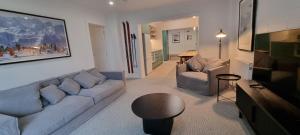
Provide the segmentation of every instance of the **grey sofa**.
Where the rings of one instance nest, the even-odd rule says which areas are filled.
[[[75,129],[88,120],[92,117],[103,108],[111,103],[125,92],[126,87],[125,80],[123,72],[100,72],[105,75],[108,79],[102,84],[97,85],[90,89],[82,89],[78,95],[69,95],[62,99],[58,104],[52,105],[44,106],[42,111],[22,117],[16,117],[0,114],[0,134],[3,135],[51,135],[66,135],[71,133]],[[65,78],[72,77],[79,73],[74,73],[62,76],[43,81],[35,82],[40,84],[52,82],[53,79],[63,80]]]
[[[192,71],[186,63],[181,64],[177,64],[176,69],[176,75],[177,87],[185,89],[193,90],[198,92],[202,95],[208,96],[212,96],[216,94],[217,90],[217,82],[216,75],[219,74],[224,74],[229,73],[229,61],[224,61],[224,64],[220,66],[211,68],[206,71],[208,72],[196,72]],[[228,87],[228,82],[222,81],[220,83],[220,90],[222,90]]]

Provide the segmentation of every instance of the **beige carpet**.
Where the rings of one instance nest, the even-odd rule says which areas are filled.
[[[233,102],[223,101],[216,103],[216,97],[209,97],[198,95],[197,92],[186,90],[176,88],[175,71],[175,62],[171,61],[166,63],[151,73],[151,75],[145,79],[133,80],[127,81],[127,92],[118,99],[76,130],[71,135],[143,135],[142,120],[133,114],[131,110],[131,103],[140,96],[151,93],[171,93],[180,97],[185,101],[186,109],[182,114],[175,119],[172,132],[172,135],[248,135],[253,134],[251,130],[244,121],[238,118],[238,110]],[[232,92],[225,93],[230,96]]]

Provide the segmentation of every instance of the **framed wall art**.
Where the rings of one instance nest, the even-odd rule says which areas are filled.
[[[16,63],[43,60],[50,59],[67,57],[71,57],[71,55],[68,38],[66,27],[65,20],[37,15],[12,11],[4,10],[0,9],[0,65]]]
[[[254,41],[255,32],[256,14],[256,10],[257,0],[241,0],[239,4],[239,17],[238,38],[238,49],[244,51],[253,51]]]
[[[187,40],[192,40],[193,38],[193,36],[188,34],[187,36]]]
[[[178,33],[174,33],[172,36],[172,43],[180,43],[180,32],[176,32]]]

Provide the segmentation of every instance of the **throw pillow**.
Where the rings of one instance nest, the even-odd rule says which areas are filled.
[[[100,80],[98,83],[98,84],[102,84],[107,78],[106,76],[102,74],[96,69],[91,69],[93,70],[89,71],[90,74],[101,79]]]
[[[62,82],[67,78],[72,79],[77,75],[80,73],[76,72],[74,73],[72,73],[60,76],[59,78],[58,76],[59,81]]]
[[[53,105],[58,103],[59,102],[65,97],[65,93],[62,91],[58,89],[56,85],[50,85],[40,90],[41,92],[42,97],[43,97]]]
[[[80,85],[78,83],[71,79],[67,78],[66,78],[59,87],[59,89],[60,89],[71,95],[77,95],[80,91]]]
[[[83,88],[88,89],[92,88],[96,83],[100,81],[100,79],[96,77],[85,71],[81,71],[78,75],[76,75],[73,79],[80,84]]]
[[[192,70],[196,72],[201,72],[203,69],[205,65],[204,65],[201,63],[200,63],[198,59],[201,59],[199,57],[201,56],[199,55],[196,56],[188,60],[187,63],[188,67]]]
[[[35,113],[42,111],[42,104],[40,98],[40,94],[39,90],[40,88],[40,84],[38,83],[34,83],[28,85],[3,91],[0,91],[0,113],[3,114],[17,117],[21,117]]]
[[[48,101],[43,97],[41,97],[41,100],[43,108],[48,107],[46,106],[50,105],[49,101]]]
[[[41,87],[43,88],[48,86],[52,84],[55,85],[59,85],[60,83],[60,81],[56,78],[47,80],[41,82]]]
[[[0,135],[20,135],[20,132],[18,124],[18,118],[5,115],[1,114],[0,115]]]

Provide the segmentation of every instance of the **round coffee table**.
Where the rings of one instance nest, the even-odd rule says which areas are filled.
[[[144,132],[147,134],[162,135],[170,135],[172,130],[173,122],[173,118],[177,117],[179,115],[184,111],[185,107],[184,101],[178,97],[170,94],[164,93],[153,93],[155,94],[150,94],[142,96],[138,98],[133,102],[131,106],[134,113],[135,114],[139,117],[143,119],[143,126]]]

